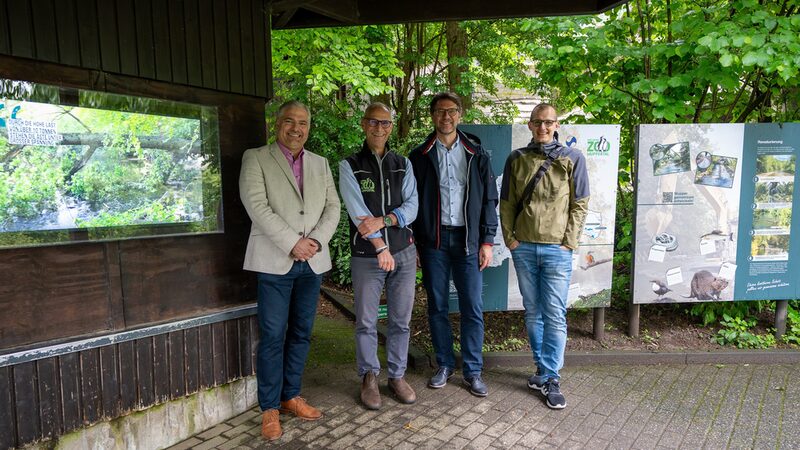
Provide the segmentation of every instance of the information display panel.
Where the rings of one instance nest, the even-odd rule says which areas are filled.
[[[800,124],[724,124],[640,125],[638,133],[637,195],[633,300],[637,304],[798,298],[800,285],[791,272],[791,261],[800,259],[800,245],[790,235],[798,233],[799,220],[792,220],[794,207],[800,194],[796,185],[798,152],[800,148]]]

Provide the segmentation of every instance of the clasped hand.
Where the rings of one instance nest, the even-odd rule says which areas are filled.
[[[362,237],[365,238],[370,235],[375,233],[384,227],[383,217],[363,216],[356,217],[361,221],[357,228]]]
[[[315,241],[311,239],[305,237],[302,238],[296,243],[291,252],[291,255],[295,261],[304,262],[310,259],[315,256],[319,248]]]

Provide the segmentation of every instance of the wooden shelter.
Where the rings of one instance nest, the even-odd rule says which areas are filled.
[[[444,20],[596,13],[622,2],[609,0],[560,2],[469,0],[451,4],[434,4],[420,0],[381,2],[362,0],[0,0],[0,78],[149,98],[165,99],[217,107],[221,172],[223,233],[81,243],[0,250],[0,450],[63,434],[76,428],[253,374],[257,328],[254,317],[255,277],[241,269],[250,223],[238,197],[238,176],[242,151],[266,143],[264,108],[271,96],[270,27],[291,28]]]

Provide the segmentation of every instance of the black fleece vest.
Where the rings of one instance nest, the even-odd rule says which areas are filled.
[[[369,148],[364,144],[359,152],[345,159],[350,166],[357,181],[366,206],[375,217],[383,216],[391,212],[402,204],[402,188],[403,180],[406,174],[406,163],[404,158],[393,152],[387,150],[380,164]],[[413,243],[413,234],[408,227],[391,226],[380,231],[392,254],[404,249]],[[366,239],[361,238],[356,226],[350,219],[350,236],[351,254],[355,257],[375,257],[376,253],[373,245]]]

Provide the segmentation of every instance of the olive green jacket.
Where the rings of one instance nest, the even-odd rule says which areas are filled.
[[[506,162],[503,174],[499,205],[502,234],[507,247],[516,240],[535,243],[560,244],[574,250],[578,248],[579,240],[588,210],[589,194],[589,183],[585,157],[579,150],[563,146],[555,140],[549,144],[542,145],[531,142],[528,146],[512,151]],[[529,202],[518,211],[518,204],[528,183],[547,158],[547,154],[552,154],[555,160],[536,185]]]

